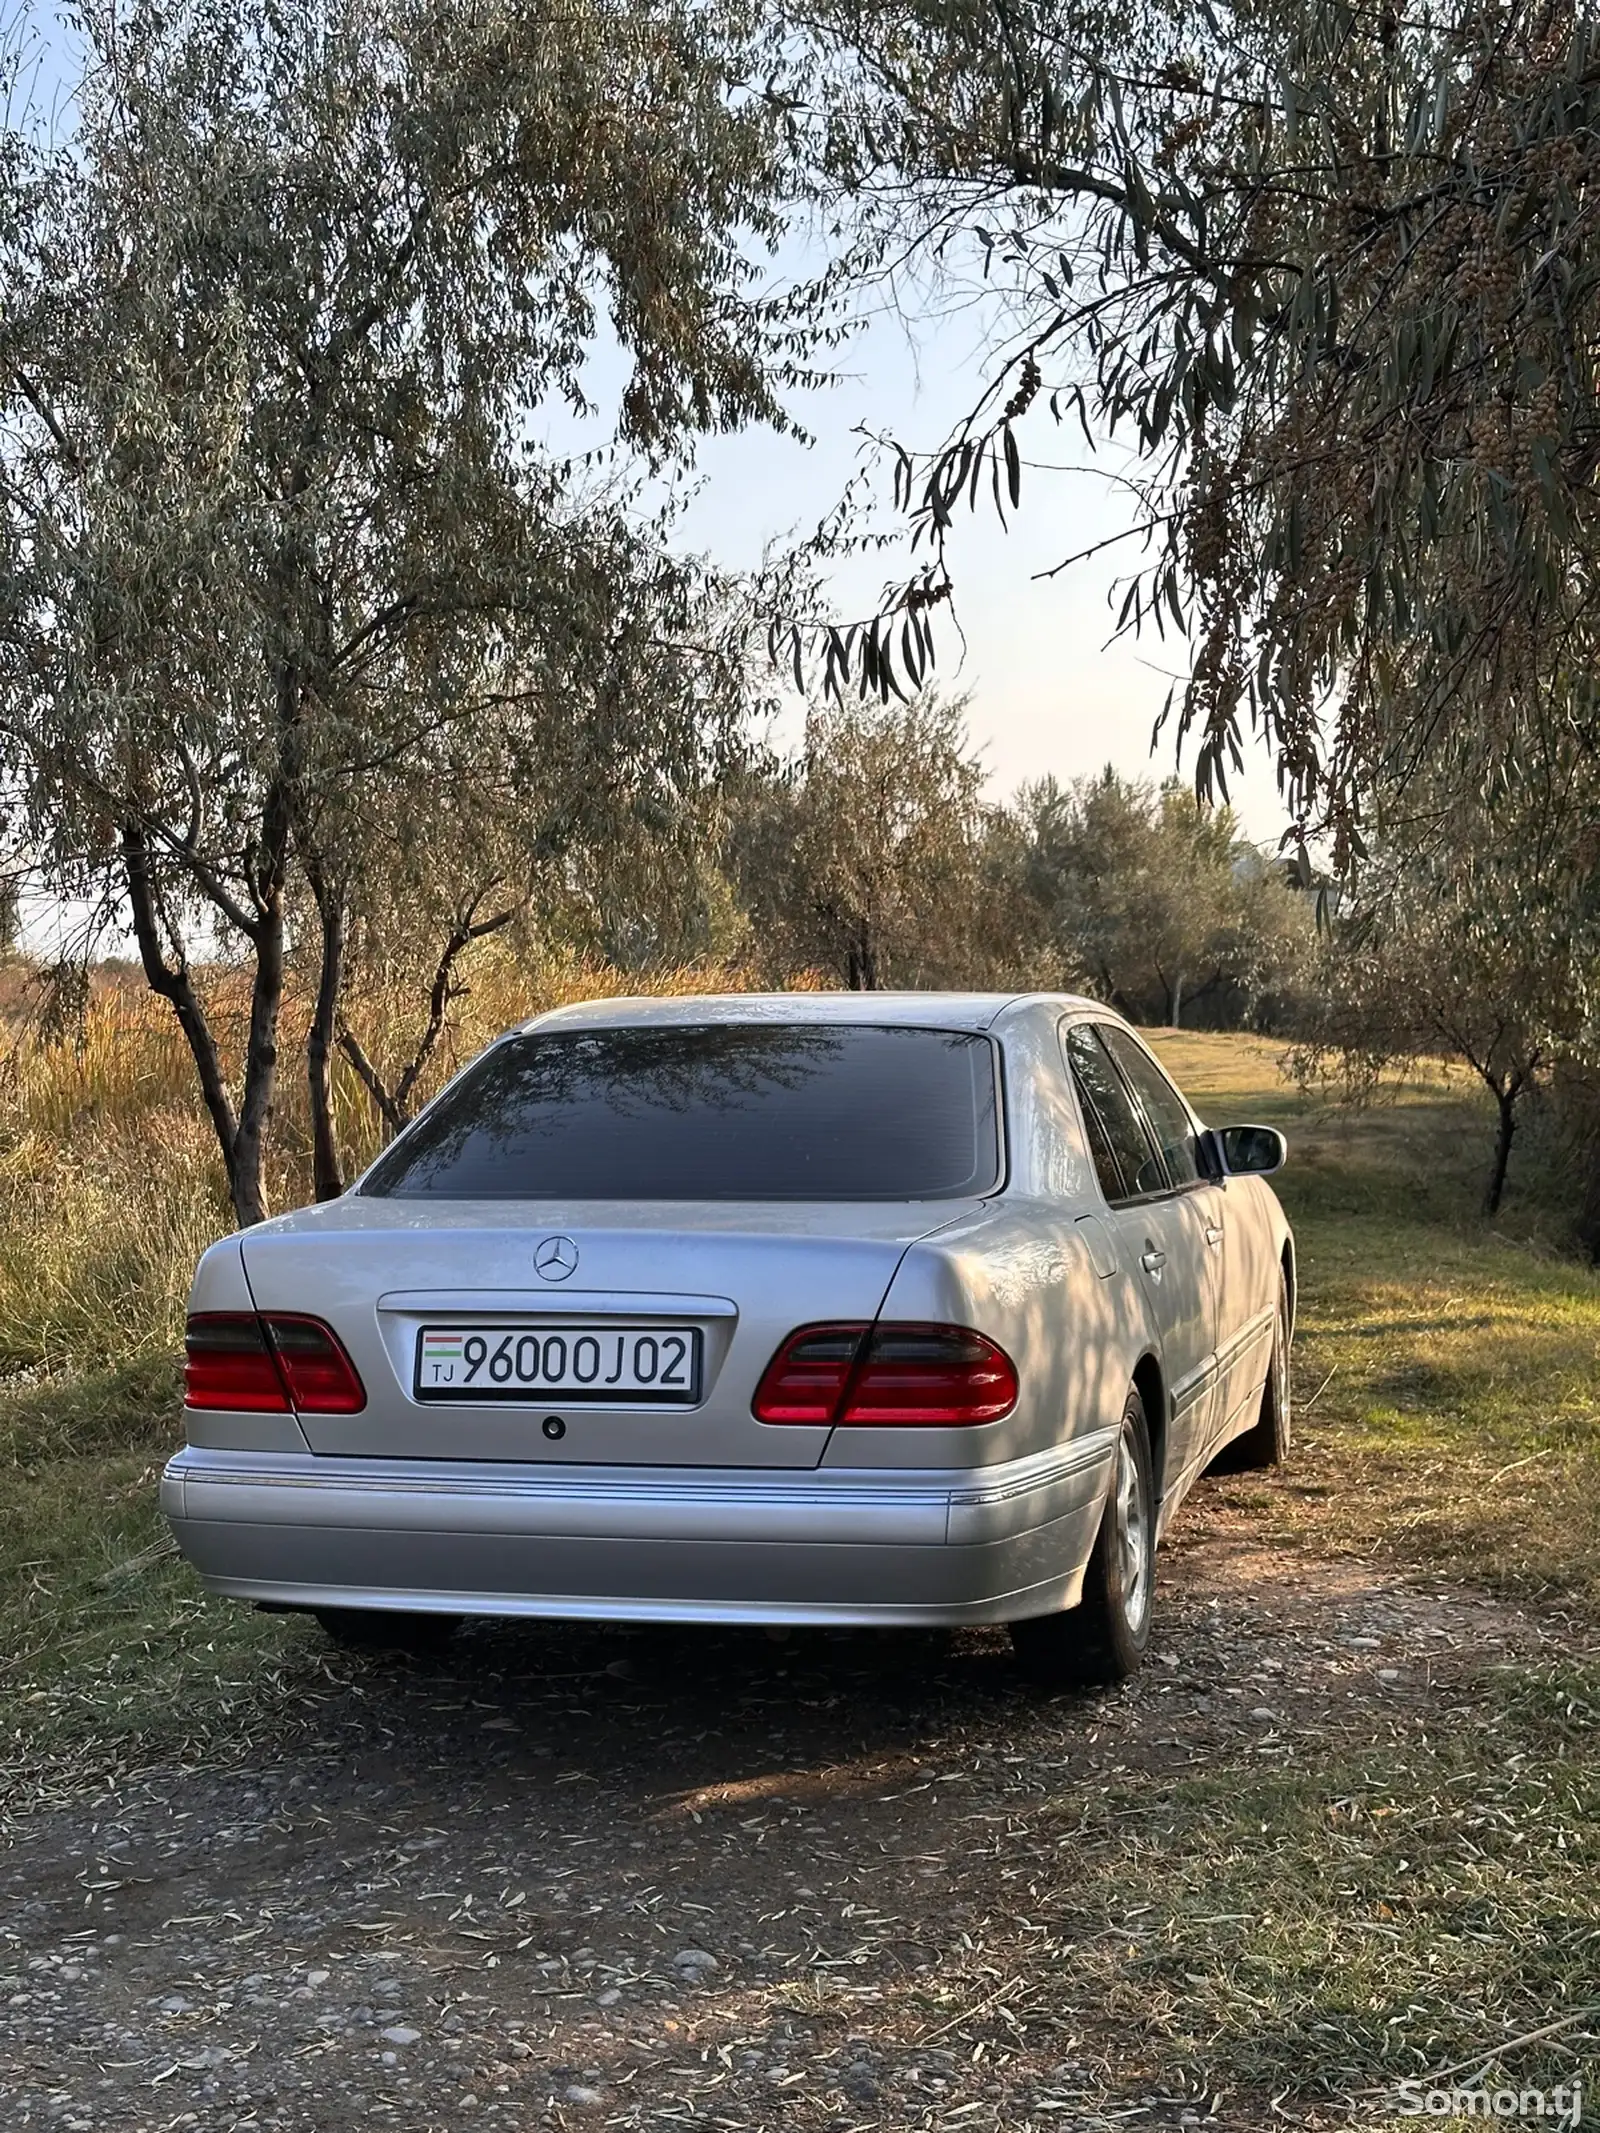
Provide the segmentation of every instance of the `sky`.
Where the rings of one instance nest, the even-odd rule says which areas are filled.
[[[947,627],[940,633],[938,682],[971,695],[967,716],[996,797],[1048,772],[1063,780],[1096,772],[1109,762],[1129,777],[1187,774],[1170,727],[1152,750],[1152,733],[1173,680],[1184,671],[1184,646],[1170,635],[1111,641],[1125,577],[1138,561],[1138,543],[1128,539],[1053,578],[1041,575],[1068,556],[1125,531],[1131,517],[1114,475],[1124,462],[1115,448],[1092,461],[1076,419],[1058,428],[1036,413],[1026,435],[1022,509],[1004,528],[983,485],[976,512],[959,517],[950,541],[960,639]],[[764,431],[711,440],[700,452],[701,487],[684,523],[687,539],[733,565],[756,563],[765,541],[808,530],[835,504],[863,462],[861,429],[892,433],[913,452],[935,448],[976,399],[982,383],[980,327],[968,314],[914,331],[894,316],[874,320],[835,360],[837,383],[792,405],[816,440],[809,445]],[[1274,843],[1287,822],[1266,751],[1253,746],[1230,793],[1248,835]],[[849,620],[870,613],[906,550],[846,559],[828,580],[839,614]],[[886,506],[891,478],[887,457],[868,459]],[[1035,471],[1028,452],[1040,462],[1077,471]]]

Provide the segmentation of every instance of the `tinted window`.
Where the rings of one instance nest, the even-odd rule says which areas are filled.
[[[995,1057],[986,1037],[928,1029],[856,1026],[724,1024],[561,1031],[512,1038],[493,1048],[380,1159],[363,1190],[380,1196],[482,1199],[893,1200],[963,1196],[995,1190],[999,1172]]]
[[[1066,1049],[1083,1109],[1090,1148],[1105,1196],[1112,1201],[1166,1188],[1166,1181],[1126,1088],[1092,1027],[1080,1024],[1067,1032]]]
[[[1096,1108],[1085,1096],[1080,1084],[1080,1103],[1087,1140],[1099,1183],[1107,1200],[1113,1202],[1125,1196],[1126,1190],[1116,1156]]]
[[[1192,1184],[1202,1177],[1194,1126],[1186,1106],[1177,1090],[1146,1052],[1122,1030],[1107,1026],[1098,1031],[1135,1091],[1159,1145],[1165,1166],[1175,1187]]]

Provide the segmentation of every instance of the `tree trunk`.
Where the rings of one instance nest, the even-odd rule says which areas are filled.
[[[1169,987],[1169,1026],[1177,1030],[1181,1025],[1181,1015],[1183,1000],[1183,972],[1176,974]]]
[[[366,1089],[391,1135],[399,1133],[410,1119],[412,1096],[443,1032],[449,1005],[469,990],[454,977],[458,960],[470,945],[509,924],[523,904],[521,897],[487,919],[476,918],[482,902],[499,883],[498,876],[463,901],[438,961],[431,986],[428,1018],[411,1057],[390,1091],[353,1032],[341,1020],[337,1021],[338,1044]],[[337,1015],[338,987],[333,987],[332,1008]]]
[[[391,1137],[404,1129],[407,1119],[353,1032],[341,1023],[338,1042],[368,1094]]]
[[[862,923],[848,949],[847,965],[849,990],[878,990],[878,965],[869,925]]]
[[[1516,1124],[1515,1109],[1522,1087],[1514,1081],[1503,1088],[1495,1088],[1499,1116],[1493,1164],[1484,1199],[1484,1214],[1492,1217],[1499,1211],[1502,1201]]]
[[[255,939],[256,956],[243,1078],[243,1090],[230,1182],[238,1225],[247,1227],[266,1219],[268,1212],[262,1177],[265,1136],[270,1121],[278,1060],[278,1029],[284,978],[284,935],[281,890],[273,888],[266,902]]]
[[[242,1226],[262,1215],[245,1213],[246,1206],[260,1206],[259,1149],[253,1178],[240,1170],[239,1124],[227,1087],[215,1039],[182,954],[176,965],[168,964],[161,940],[159,895],[151,868],[148,841],[140,824],[123,825],[121,853],[135,936],[148,986],[172,1005],[194,1060],[202,1094],[215,1133],[235,1211]]]
[[[318,988],[306,1044],[306,1055],[312,1138],[313,1194],[318,1201],[336,1197],[344,1190],[332,1110],[332,1062],[347,935],[347,907],[342,891],[329,885],[319,872],[311,879],[321,925],[321,952]]]
[[[1589,1147],[1585,1169],[1584,1193],[1576,1225],[1577,1240],[1591,1264],[1600,1264],[1600,1141]]]

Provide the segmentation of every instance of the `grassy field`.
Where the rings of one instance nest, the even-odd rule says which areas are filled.
[[[1439,1079],[1394,1088],[1383,1103],[1358,1112],[1310,1104],[1279,1077],[1274,1046],[1230,1036],[1155,1034],[1155,1048],[1213,1122],[1258,1118],[1287,1132],[1292,1156],[1277,1185],[1297,1234],[1301,1291],[1296,1357],[1300,1449],[1292,1477],[1262,1499],[1271,1519],[1317,1547],[1367,1551],[1533,1594],[1566,1594],[1592,1608],[1600,1591],[1600,1277],[1556,1254],[1541,1232],[1539,1207],[1511,1202],[1499,1224],[1487,1225],[1475,1211],[1493,1131],[1488,1107],[1468,1081]]]
[[[1427,2059],[1544,2083],[1570,2078],[1600,2021],[1600,1679],[1594,1626],[1600,1601],[1600,1281],[1555,1253],[1526,1205],[1488,1227],[1475,1212],[1490,1123],[1470,1087],[1442,1079],[1403,1088],[1360,1114],[1318,1106],[1281,1080],[1275,1046],[1251,1039],[1156,1033],[1155,1046],[1212,1121],[1269,1120],[1290,1134],[1291,1162],[1280,1183],[1300,1247],[1296,1458],[1286,1473],[1208,1484],[1213,1510],[1283,1562],[1302,1562],[1512,1608],[1527,1632],[1514,1657],[1453,1688],[1443,1724],[1400,1733],[1348,1707],[1319,1734],[1314,1711],[1294,1756],[1274,1765],[1225,1742],[1206,1771],[1122,1777],[1051,1803],[1072,1843],[1073,1989],[1112,2011],[1155,2061],[1232,2090],[1336,2100],[1351,2111]],[[306,1625],[207,1603],[171,1552],[155,1511],[155,1477],[180,1431],[170,1337],[191,1250],[219,1215],[204,1183],[172,1184],[150,1163],[141,1200],[114,1213],[119,1249],[96,1260],[96,1300],[79,1325],[70,1257],[29,1289],[15,1246],[0,1273],[22,1328],[0,1399],[0,1693],[6,1697],[3,1750],[17,1801],[70,1797],[151,1759],[228,1762],[271,1742],[285,1712],[341,1683]],[[91,1237],[93,1181],[67,1166],[61,1180],[69,1217]],[[0,1160],[34,1170],[40,1223],[54,1188],[38,1151],[15,1139]],[[135,1294],[122,1347],[114,1336],[118,1279]],[[1141,1923],[1117,1936],[1102,1930],[1111,1906]]]

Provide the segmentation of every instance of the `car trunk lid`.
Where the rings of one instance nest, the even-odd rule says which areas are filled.
[[[646,1210],[593,1203],[445,1203],[349,1197],[249,1231],[241,1241],[245,1270],[258,1311],[316,1314],[334,1329],[361,1375],[368,1402],[356,1415],[302,1415],[302,1430],[315,1453],[363,1456],[638,1465],[815,1466],[828,1429],[761,1425],[750,1411],[755,1385],[780,1342],[801,1323],[874,1319],[907,1245],[971,1211],[975,1201],[854,1206],[659,1203]],[[467,1340],[486,1345],[461,1392],[443,1373],[460,1368]],[[559,1357],[565,1390],[539,1389]],[[508,1382],[488,1383],[486,1357],[505,1371]],[[573,1357],[587,1384],[572,1382]]]

